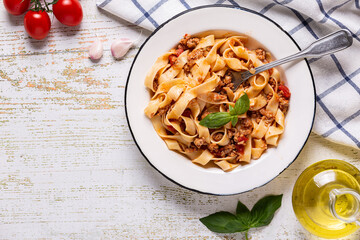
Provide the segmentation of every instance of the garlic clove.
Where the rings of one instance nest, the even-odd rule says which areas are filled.
[[[126,38],[121,38],[119,39],[114,41],[111,46],[111,52],[114,57],[114,58],[119,59],[123,57],[129,51],[133,45],[133,43],[130,39]]]
[[[95,60],[97,60],[101,58],[103,54],[103,45],[101,41],[97,38],[92,44],[89,48],[89,55],[90,59]]]

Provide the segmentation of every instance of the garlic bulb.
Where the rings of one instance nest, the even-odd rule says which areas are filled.
[[[114,57],[114,58],[119,59],[123,57],[131,48],[133,45],[133,41],[127,38],[121,38],[119,39],[114,41],[111,46],[111,52]]]
[[[103,54],[103,45],[101,41],[97,38],[92,44],[89,48],[89,55],[90,59],[95,60],[97,60],[101,58]]]

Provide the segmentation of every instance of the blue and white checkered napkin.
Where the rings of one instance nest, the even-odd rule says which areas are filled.
[[[162,23],[179,12],[202,5],[215,4],[228,4],[245,7],[266,15],[281,25],[299,44],[303,48],[316,39],[320,37],[342,28],[350,30],[354,39],[353,46],[343,51],[317,59],[310,59],[310,65],[314,75],[317,94],[317,109],[313,131],[329,140],[354,147],[360,149],[360,24],[360,5],[359,0],[286,0],[282,1],[272,0],[153,0],[97,0],[98,7],[102,8],[126,20],[149,30],[154,30]]]

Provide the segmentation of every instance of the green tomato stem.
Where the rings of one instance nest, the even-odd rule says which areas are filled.
[[[51,5],[55,4],[58,0],[53,0],[52,2],[48,2],[45,0],[31,0],[32,6],[29,10],[34,11],[41,11],[52,12],[52,11],[49,7],[49,5]],[[43,2],[44,4],[41,3]]]
[[[51,12],[50,11],[47,1],[46,3],[46,0],[44,0],[44,2],[47,12]]]

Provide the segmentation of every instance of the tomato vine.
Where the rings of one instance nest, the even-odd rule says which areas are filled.
[[[53,12],[50,8],[49,6],[52,5],[56,4],[59,1],[57,0],[53,0],[52,2],[48,2],[45,0],[31,0],[30,2],[31,4],[30,11],[45,11],[49,13],[49,12]]]
[[[80,24],[83,18],[83,13],[81,3],[77,0],[3,0],[3,3],[7,12],[15,16],[18,16],[26,13],[24,17],[24,27],[27,33],[33,38],[39,40],[43,39],[47,36],[50,31],[51,25],[51,21],[48,13],[53,13],[57,20],[63,24],[69,26],[75,26]]]

